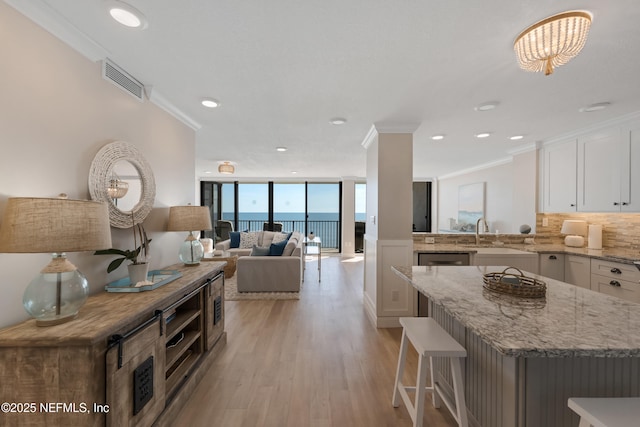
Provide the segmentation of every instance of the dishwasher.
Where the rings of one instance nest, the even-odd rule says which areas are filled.
[[[437,266],[441,265],[444,266],[448,265],[459,266],[466,266],[470,265],[470,258],[469,253],[444,253],[441,252],[437,253],[418,253],[418,265],[423,266]],[[418,291],[418,317],[428,317],[428,298]]]

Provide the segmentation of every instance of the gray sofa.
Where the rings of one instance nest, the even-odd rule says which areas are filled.
[[[253,247],[247,247],[231,248],[231,240],[226,240],[216,244],[216,250],[224,251],[232,255],[238,255],[237,268],[237,292],[299,292],[303,274],[302,235],[298,232],[293,232],[287,243],[282,256],[251,256]],[[266,231],[248,233],[258,233],[252,238],[257,242],[256,247],[269,247],[275,235],[283,233]]]

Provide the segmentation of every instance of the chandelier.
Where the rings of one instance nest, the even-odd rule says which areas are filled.
[[[119,179],[115,177],[112,177],[109,182],[109,187],[108,185],[107,191],[108,195],[113,199],[119,199],[123,197],[127,194],[129,186],[127,182]]]
[[[233,164],[232,164],[228,161],[224,161],[223,163],[218,166],[218,169],[219,173],[226,174],[233,174],[235,170],[235,168]]]
[[[544,71],[546,75],[550,75],[555,67],[566,64],[581,51],[585,44],[592,18],[592,13],[585,11],[568,11],[547,18],[531,26],[522,32],[515,40],[514,47],[521,68],[527,71],[537,72]]]

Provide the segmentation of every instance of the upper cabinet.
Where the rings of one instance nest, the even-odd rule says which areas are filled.
[[[542,206],[544,212],[569,212],[576,211],[577,197],[576,191],[577,163],[577,141],[574,139],[543,148],[542,175]]]
[[[606,128],[583,135],[577,138],[556,143],[542,148],[541,183],[541,205],[543,212],[640,212],[640,121],[635,123]]]

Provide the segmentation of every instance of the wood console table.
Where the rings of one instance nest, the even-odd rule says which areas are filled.
[[[137,293],[101,293],[90,297],[74,321],[50,327],[37,327],[34,319],[0,330],[0,396],[3,402],[13,403],[12,411],[0,413],[0,424],[16,426],[71,425],[94,426],[132,426],[169,425],[193,390],[205,371],[226,343],[224,327],[224,262],[207,262],[191,268],[180,263],[166,268],[181,271],[182,277],[155,290]]]

